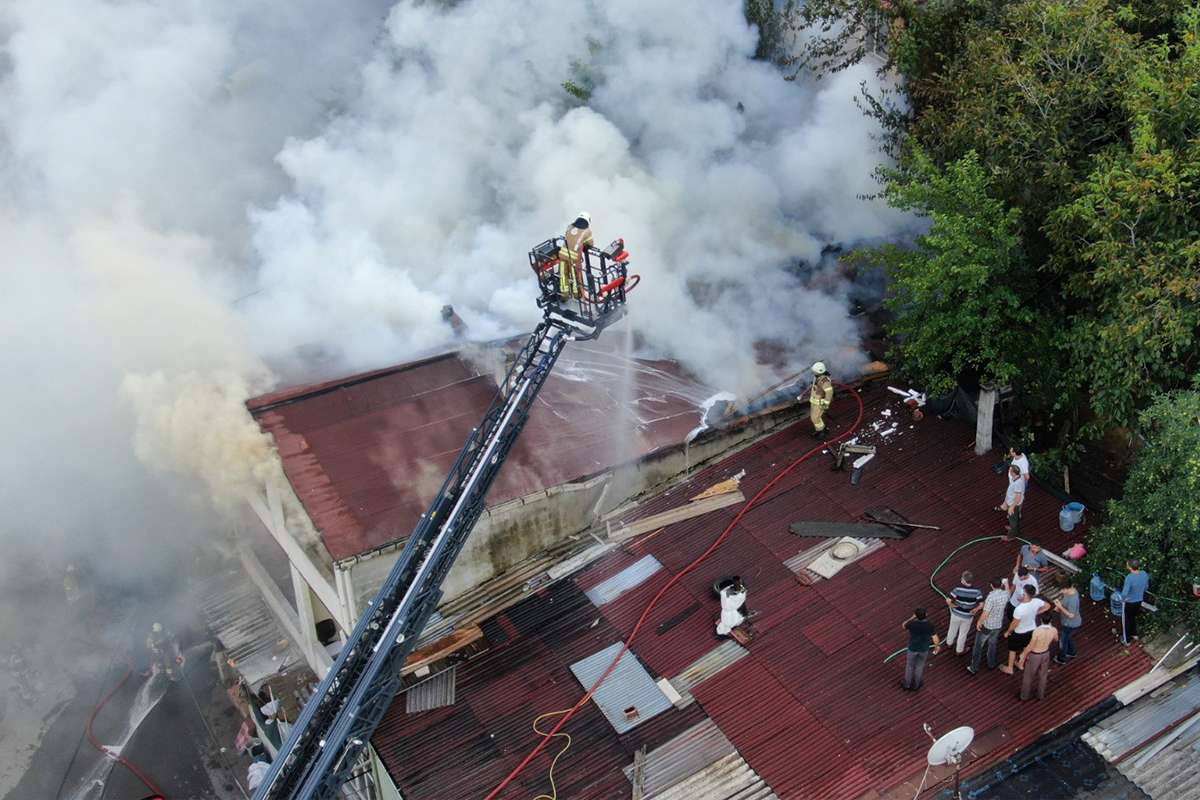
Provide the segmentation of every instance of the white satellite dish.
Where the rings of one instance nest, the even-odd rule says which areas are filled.
[[[928,753],[928,763],[932,766],[951,764],[958,765],[974,738],[974,729],[968,726],[962,726],[947,733],[935,740]]]
[[[974,737],[974,729],[968,726],[962,726],[952,730],[938,738],[933,736],[931,727],[927,723],[923,726],[926,733],[934,741],[927,754],[927,766],[914,800],[918,797],[923,789],[930,767],[950,764],[954,765],[954,791],[952,797],[956,800],[961,800],[960,781],[960,765]]]

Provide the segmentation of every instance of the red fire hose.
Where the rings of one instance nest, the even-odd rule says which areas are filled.
[[[515,768],[486,796],[486,800],[494,800],[544,749],[551,740],[573,715],[588,702],[599,687],[609,676],[629,648],[653,609],[666,592],[684,576],[702,563],[727,539],[742,517],[761,500],[764,495],[799,465],[831,444],[851,435],[861,425],[864,414],[864,405],[861,397],[848,386],[837,383],[839,389],[847,390],[857,400],[858,410],[855,421],[847,430],[809,450],[782,469],[743,506],[728,525],[710,546],[699,556],[671,578],[657,593],[646,606],[627,639],[606,670],[572,708],[565,713],[556,724]]]

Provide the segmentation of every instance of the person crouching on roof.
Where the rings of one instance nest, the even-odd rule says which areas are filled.
[[[734,629],[746,621],[748,613],[745,605],[749,592],[738,576],[734,576],[718,589],[721,607],[720,617],[717,623],[716,630],[717,635],[721,637],[729,636]]]
[[[589,212],[581,212],[567,229],[564,236],[565,242],[559,253],[560,266],[559,275],[559,291],[563,298],[579,298],[584,258],[584,251],[593,244],[593,235],[591,227],[591,218]]]

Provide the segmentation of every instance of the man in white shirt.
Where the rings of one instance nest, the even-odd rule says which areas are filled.
[[[1009,469],[1009,482],[1006,492],[1004,503],[996,509],[1007,513],[1008,527],[1003,536],[1005,541],[1020,534],[1021,508],[1026,490],[1026,480],[1021,476],[1020,467],[1012,464]]]
[[[1035,596],[1040,587],[1036,576],[1025,567],[1021,565],[1014,573],[1012,580],[1012,591],[1009,604],[1005,611],[1005,624],[1012,619],[1015,608],[1026,599],[1025,586],[1032,586]]]
[[[1042,611],[1050,608],[1049,604],[1037,597],[1037,589],[1031,585],[1026,585],[1023,590],[1026,599],[1013,610],[1013,619],[1004,635],[1008,642],[1009,651],[1007,664],[999,670],[1007,674],[1013,674],[1016,660],[1029,644],[1034,631],[1037,627],[1038,616]]]
[[[1030,468],[1027,456],[1014,447],[1009,447],[1008,456],[1011,466],[1015,466],[1019,468],[1021,477],[1027,484],[1030,478]]]

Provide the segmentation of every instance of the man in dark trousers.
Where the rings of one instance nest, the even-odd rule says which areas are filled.
[[[914,691],[919,690],[922,684],[924,671],[931,651],[936,654],[941,642],[933,624],[927,618],[926,608],[916,608],[912,616],[901,626],[910,635],[906,656],[905,674],[901,684],[904,689]]]
[[[1127,563],[1128,573],[1125,578],[1121,593],[1124,602],[1123,611],[1123,643],[1127,645],[1132,641],[1138,639],[1137,621],[1150,579],[1148,573],[1140,569],[1140,563],[1138,559],[1129,559]]]

